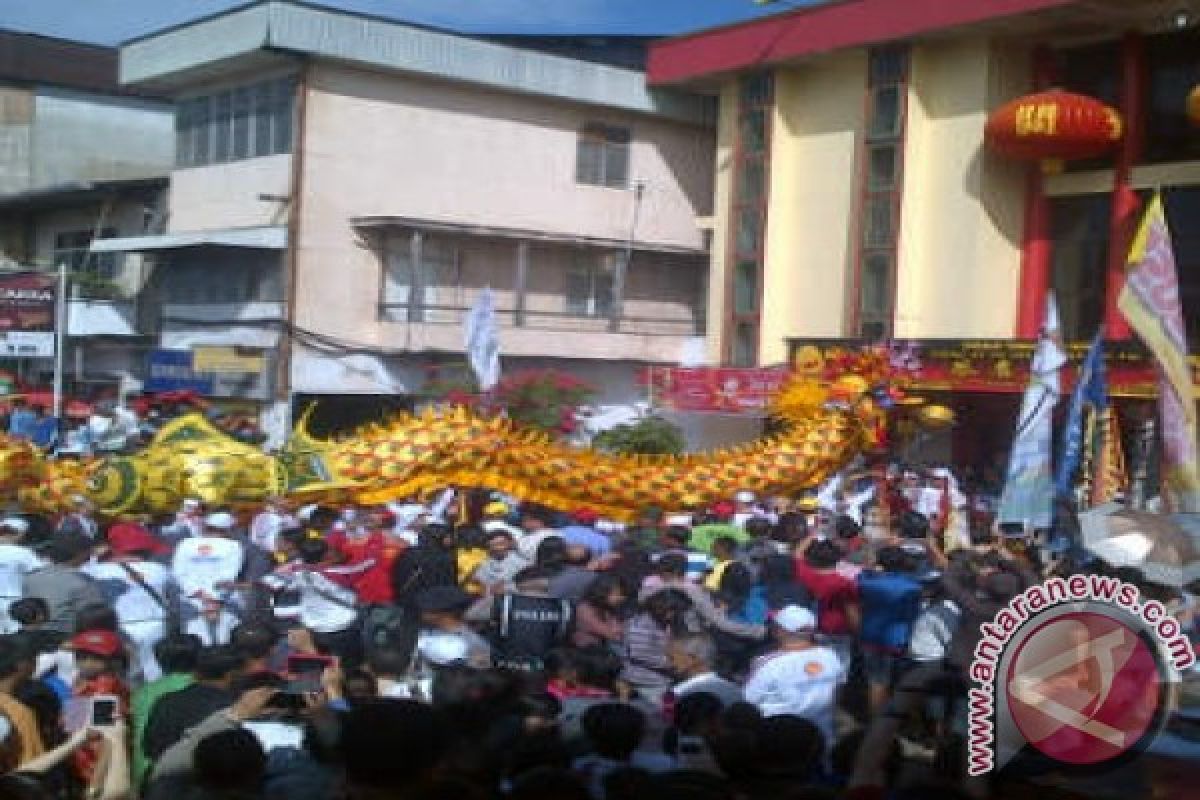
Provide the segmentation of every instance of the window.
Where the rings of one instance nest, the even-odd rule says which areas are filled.
[[[1194,126],[1187,117],[1187,100],[1191,91],[1200,83],[1200,31],[1191,30],[1148,38],[1145,44],[1148,80],[1145,146],[1142,159],[1142,163],[1160,163],[1200,159],[1200,139]]]
[[[167,303],[185,305],[240,304],[250,302],[282,302],[282,256],[279,252],[244,248],[215,249],[211,248],[195,248],[176,251],[166,257],[170,260],[155,273],[163,282],[163,289]]]
[[[59,232],[55,237],[53,258],[55,265],[65,264],[78,295],[84,297],[110,297],[114,288],[112,283],[117,276],[118,262],[118,253],[91,253],[89,249],[93,238],[91,230]],[[104,228],[98,238],[111,238],[117,235],[116,228]]]
[[[434,321],[446,311],[461,308],[460,253],[452,242],[418,234],[418,244],[414,247],[412,236],[391,238],[387,251],[383,306],[392,312],[391,317],[411,321]],[[414,249],[419,256],[414,269]]]
[[[578,141],[576,179],[578,183],[616,188],[628,187],[631,133],[629,129],[596,123],[590,123],[580,132]]]
[[[893,315],[895,274],[900,201],[903,168],[902,159],[906,117],[908,51],[902,46],[874,48],[869,52],[867,96],[866,144],[861,175],[860,236],[856,277],[857,291],[851,312],[856,336],[875,342],[890,335]]]
[[[567,314],[579,316],[605,317],[612,315],[614,308],[614,275],[617,258],[623,257],[619,254],[606,254],[598,258],[593,256],[566,273],[565,306]]]
[[[1109,239],[1110,194],[1101,194],[1051,198],[1053,257],[1053,285],[1059,310],[1062,335],[1068,341],[1085,341],[1091,339],[1103,319],[1105,300],[1105,277],[1107,268]]]
[[[292,144],[292,120],[296,82],[294,78],[287,77],[180,100],[176,107],[176,160],[179,167],[199,166],[274,154],[290,152]]]
[[[770,122],[773,111],[773,78],[771,73],[763,72],[744,76],[739,83],[734,193],[732,210],[733,228],[730,242],[732,265],[726,291],[726,357],[733,366],[753,366],[757,363],[764,267],[764,236],[767,219],[767,198],[769,179]]]

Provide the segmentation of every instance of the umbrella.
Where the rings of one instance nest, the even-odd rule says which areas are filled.
[[[1109,503],[1079,514],[1083,544],[1086,549],[1116,567],[1131,567],[1139,569],[1148,581],[1178,588],[1200,579],[1200,549],[1195,538],[1175,519],[1167,515],[1129,510],[1117,503]]]

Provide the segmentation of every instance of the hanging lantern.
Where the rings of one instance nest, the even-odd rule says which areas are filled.
[[[1093,98],[1058,90],[1051,90],[1018,98],[993,112],[985,127],[985,140],[992,150],[1007,157],[1022,160],[1073,160],[1099,156],[1111,150],[1123,135],[1123,122],[1117,111]]]
[[[1190,91],[1187,100],[1187,116],[1191,124],[1195,127],[1200,128],[1200,83]]]

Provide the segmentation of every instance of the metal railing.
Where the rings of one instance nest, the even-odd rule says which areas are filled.
[[[620,316],[614,329],[610,315],[586,315],[563,312],[524,309],[498,308],[495,313],[500,327],[549,331],[615,333],[657,336],[699,336],[705,334],[705,322],[703,316],[698,314],[692,319],[670,319],[658,317]],[[436,305],[427,304],[414,308],[408,303],[379,303],[379,313],[386,321],[430,324],[461,325],[470,309],[464,306]]]

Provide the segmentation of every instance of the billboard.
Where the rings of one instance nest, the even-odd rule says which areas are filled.
[[[55,275],[33,272],[0,273],[0,357],[33,358],[50,358],[54,356],[57,279]]]
[[[161,349],[150,352],[147,368],[147,378],[143,387],[146,392],[193,391],[203,395],[210,395],[213,390],[213,382],[210,375],[197,373],[194,368],[192,351],[188,350],[177,350]]]

